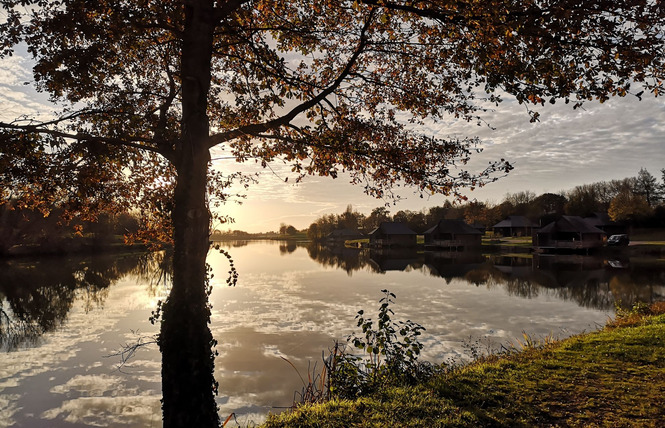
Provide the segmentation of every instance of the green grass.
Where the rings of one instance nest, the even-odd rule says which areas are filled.
[[[665,418],[665,304],[659,304],[647,316],[640,312],[630,312],[600,331],[577,336],[539,348],[529,347],[509,355],[486,357],[469,365],[452,369],[423,384],[413,387],[391,388],[354,401],[337,401],[307,406],[269,418],[264,427],[379,427],[390,426],[413,427],[480,427],[485,426],[508,427],[556,426],[567,427],[662,427]]]
[[[661,246],[665,246],[665,241],[639,241],[640,243],[640,245]]]

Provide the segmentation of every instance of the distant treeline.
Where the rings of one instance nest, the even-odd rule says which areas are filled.
[[[22,207],[13,200],[0,205],[0,255],[34,253],[63,253],[85,248],[97,247],[101,248],[114,243],[122,243],[125,236],[136,234],[140,228],[139,218],[127,212],[115,214],[99,214],[93,219],[82,220],[78,217],[67,218],[62,208],[53,207],[46,211]]]
[[[595,213],[608,213],[611,220],[641,227],[665,227],[665,169],[661,170],[662,177],[660,181],[646,170],[642,168],[636,177],[632,177],[577,186],[569,191],[536,195],[532,190],[506,194],[502,202],[498,204],[477,201],[454,204],[446,200],[444,204],[419,211],[399,210],[393,214],[384,206],[374,208],[368,216],[355,210],[349,205],[343,213],[323,215],[309,226],[308,235],[310,239],[322,239],[334,230],[347,228],[353,230],[359,229],[368,232],[376,228],[383,221],[403,222],[416,232],[421,233],[442,219],[463,219],[469,224],[490,227],[511,215],[525,216],[537,223],[544,225],[564,215],[573,215],[587,217]]]

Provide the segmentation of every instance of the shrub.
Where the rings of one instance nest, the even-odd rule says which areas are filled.
[[[341,398],[352,398],[372,392],[389,385],[402,385],[411,384],[430,376],[435,370],[431,364],[417,361],[423,346],[418,339],[426,328],[410,320],[397,322],[392,319],[394,313],[391,307],[397,296],[387,290],[382,290],[384,297],[379,300],[380,304],[376,321],[366,316],[364,311],[360,310],[356,316],[357,324],[363,331],[359,336],[354,333],[348,336],[346,345],[336,344],[326,362],[329,375],[329,388],[331,395]],[[359,349],[363,351],[362,355],[353,354],[350,349]]]

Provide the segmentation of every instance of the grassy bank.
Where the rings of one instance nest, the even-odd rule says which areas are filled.
[[[527,346],[521,351],[501,356],[491,356],[462,367],[452,369],[422,384],[411,387],[390,388],[374,395],[351,401],[331,401],[323,404],[307,406],[268,419],[264,427],[380,427],[393,426],[416,427],[473,427],[496,426],[514,427],[551,426],[574,427],[664,427],[665,421],[665,304],[661,303],[622,315],[602,330],[577,336],[541,347]]]

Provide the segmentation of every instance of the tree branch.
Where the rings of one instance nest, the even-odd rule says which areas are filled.
[[[288,124],[301,113],[317,105],[336,90],[350,74],[358,59],[363,52],[368,43],[366,34],[373,19],[375,14],[375,9],[372,9],[361,31],[358,45],[342,71],[334,82],[316,96],[305,102],[297,106],[281,117],[262,123],[253,124],[245,126],[229,131],[213,135],[208,139],[208,145],[210,148],[227,141],[244,136],[249,135],[253,136]]]
[[[152,140],[138,137],[132,137],[128,140],[119,138],[104,137],[83,133],[77,133],[75,134],[41,127],[47,124],[59,123],[57,120],[43,124],[37,125],[17,125],[0,122],[0,129],[4,129],[32,133],[48,135],[85,142],[106,144],[116,146],[132,147],[141,150],[145,150],[159,154],[170,160],[172,156],[161,149],[144,144],[140,144],[134,141],[152,142]]]

